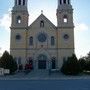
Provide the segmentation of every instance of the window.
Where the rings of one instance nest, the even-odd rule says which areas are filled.
[[[19,57],[18,60],[18,65],[21,65],[21,57]]]
[[[68,4],[70,4],[70,0],[68,0]]]
[[[33,37],[31,36],[29,41],[29,45],[33,45]]]
[[[40,27],[43,28],[44,26],[44,21],[42,21],[44,20],[40,21]]]
[[[63,3],[66,4],[66,0],[63,0]]]
[[[44,33],[40,33],[38,36],[38,40],[43,43],[44,42],[45,42],[47,38],[45,34]]]
[[[67,15],[64,15],[63,20],[64,23],[67,23],[68,21]]]
[[[25,5],[25,0],[23,0],[23,5]]]
[[[51,38],[51,44],[52,46],[55,45],[55,39],[53,35]]]
[[[18,0],[18,5],[21,5],[21,0]]]
[[[17,23],[20,24],[21,22],[21,17],[19,15],[17,18]]]
[[[69,35],[68,34],[64,34],[63,38],[66,40],[68,40],[69,39]]]
[[[16,40],[20,40],[21,38],[21,37],[18,33],[16,36]]]
[[[60,0],[60,4],[62,4],[62,0]]]

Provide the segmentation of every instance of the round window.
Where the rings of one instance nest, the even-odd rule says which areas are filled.
[[[64,34],[63,38],[67,40],[68,38],[69,40],[69,35],[68,34]]]
[[[16,40],[20,40],[21,38],[22,37],[18,34],[17,36],[16,34]]]
[[[42,33],[38,35],[38,40],[41,42],[45,42],[46,40],[47,39],[45,34],[43,33]]]

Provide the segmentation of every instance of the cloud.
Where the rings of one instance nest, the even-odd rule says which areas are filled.
[[[6,42],[4,42],[0,43],[0,55],[1,55],[6,51],[10,52],[10,48],[9,45],[10,47],[10,43],[7,38]]]
[[[89,26],[88,25],[84,23],[80,23],[80,24],[75,25],[75,31],[85,31],[89,29]]]
[[[10,10],[9,8],[8,13],[4,14],[1,18],[0,16],[0,27],[4,28],[5,30],[10,31],[11,19],[11,8]]]

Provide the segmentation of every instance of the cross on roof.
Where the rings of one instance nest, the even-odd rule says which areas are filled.
[[[41,10],[41,14],[43,14],[43,10]]]

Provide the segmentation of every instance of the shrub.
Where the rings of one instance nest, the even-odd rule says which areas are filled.
[[[14,73],[17,69],[17,63],[16,62],[11,55],[8,55],[10,54],[6,51],[5,51],[0,60],[0,67],[5,69],[9,69],[10,70],[10,74]]]
[[[67,61],[64,62],[61,69],[61,72],[67,75],[75,75],[79,74],[82,70],[81,71],[81,67],[75,54],[74,54],[70,57],[68,57]]]
[[[82,71],[86,70],[87,63],[86,62],[84,58],[80,58],[79,61],[79,63],[81,67]]]

